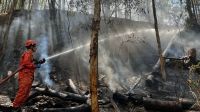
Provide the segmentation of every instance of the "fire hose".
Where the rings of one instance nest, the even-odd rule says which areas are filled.
[[[0,81],[0,85],[1,85],[7,81],[17,73],[25,67],[20,67],[22,68],[19,68],[14,72],[12,74],[1,80]]]
[[[1,80],[0,81],[0,85],[1,85],[7,81],[17,73],[23,69],[25,68],[23,67],[18,68],[15,72],[12,73],[12,74]],[[34,64],[41,64],[45,63],[45,61],[47,60],[43,59],[39,61],[34,62],[36,63]]]

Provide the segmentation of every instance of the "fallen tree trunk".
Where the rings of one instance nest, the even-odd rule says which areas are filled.
[[[147,110],[157,110],[165,112],[164,111],[170,112],[168,111],[173,112],[177,112],[177,111],[179,112],[183,110],[181,103],[176,101],[164,101],[156,99],[148,98],[143,98],[144,106]]]
[[[196,103],[193,100],[181,98],[182,99],[171,101],[173,100],[168,100],[154,99],[146,97],[142,97],[142,95],[140,98],[140,95],[129,95],[129,96],[119,93],[118,94],[117,92],[113,94],[113,99],[121,104],[125,105],[129,103],[130,102],[131,102],[137,105],[138,103],[138,105],[142,105],[148,110],[155,110],[165,112],[165,111],[170,112],[168,111],[173,112],[175,112],[180,111],[178,112],[185,110],[190,110],[190,108]]]
[[[193,105],[196,103],[190,100],[185,99],[174,101],[168,101],[157,99],[147,98],[143,98],[144,106],[146,109],[150,110],[154,110],[167,111],[176,112],[178,111],[189,110],[192,106]]]
[[[195,103],[195,101],[191,99],[183,98],[171,97],[167,97],[163,100],[172,101],[177,101],[181,103],[183,109],[186,110],[191,108],[191,105],[192,107]]]
[[[85,96],[84,96],[77,94],[66,92],[62,93],[64,92],[58,92],[54,90],[45,88],[41,88],[37,87],[33,90],[35,90],[35,94],[34,92],[28,99],[29,100],[37,96],[41,95],[45,95],[53,97],[57,97],[63,100],[67,100],[76,102],[81,103],[86,103],[86,102],[88,98]]]
[[[129,94],[128,96],[117,92],[113,94],[113,99],[121,104],[126,105],[130,102],[134,103],[136,105],[142,105],[143,103],[143,96],[141,95],[133,94]]]
[[[64,108],[46,108],[42,111],[45,112],[91,112],[90,107],[90,105],[84,104],[74,107]]]
[[[119,104],[124,104],[125,105],[130,101],[128,97],[128,96],[125,95],[117,92],[116,91],[113,95],[114,102],[115,101],[121,103]]]

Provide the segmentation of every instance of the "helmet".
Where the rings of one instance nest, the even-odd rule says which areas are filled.
[[[36,45],[36,41],[30,39],[25,42],[25,46],[28,47],[32,45],[32,46]]]

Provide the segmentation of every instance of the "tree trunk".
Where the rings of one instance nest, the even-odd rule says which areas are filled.
[[[129,18],[128,17],[128,3],[127,2],[129,1],[125,0],[124,2],[125,10],[125,19]]]
[[[194,10],[193,5],[191,0],[186,0],[186,9],[188,13],[189,17],[188,16],[187,24],[189,28],[190,29],[197,25],[197,20],[195,14],[196,13],[192,11],[193,8]]]
[[[6,13],[7,9],[8,11],[9,6],[7,2],[9,1],[6,0],[5,2],[4,13]]]
[[[62,24],[60,24],[61,18],[60,13],[58,13],[58,10],[60,10],[60,9],[56,9],[56,4],[58,3],[54,0],[48,0],[49,7],[50,13],[51,29],[52,27],[53,36],[58,37],[56,38],[52,38],[53,43],[54,41],[53,48],[56,52],[58,48],[59,49],[62,49],[64,45],[64,42],[61,40],[63,40],[63,36],[61,35],[62,33],[61,34],[62,27],[61,29]]]
[[[109,17],[111,12],[110,11],[110,1],[109,0],[105,0],[104,3],[106,5],[102,5],[105,6],[101,8],[105,8],[104,9],[105,14],[104,12],[105,16],[105,17]],[[102,10],[103,12],[103,9]]]
[[[182,112],[183,110],[187,110],[191,109],[191,107],[196,103],[193,100],[193,99],[180,98],[176,97],[171,99],[156,99],[145,97],[144,95],[138,94],[132,94],[126,95],[116,92],[113,95],[113,99],[117,102],[123,105],[127,105],[131,103],[133,103],[135,105],[142,105],[148,110],[152,110],[162,112]]]
[[[197,14],[196,10],[193,0],[191,0],[191,3],[193,11],[193,15],[196,22],[197,24],[197,16],[196,18]]]
[[[8,15],[9,13],[8,18],[8,20],[7,20],[5,25],[6,29],[4,32],[3,30],[1,34],[2,38],[2,42],[0,42],[1,43],[2,43],[0,46],[0,59],[4,59],[3,58],[5,54],[4,55],[4,50],[6,50],[8,39],[8,37],[10,26],[12,22],[12,16],[15,8],[17,4],[18,0],[14,0],[11,5],[11,6],[8,10]]]
[[[117,18],[118,14],[117,16],[118,11],[117,2],[117,0],[115,0],[115,10],[114,8],[115,12],[115,18]]]
[[[24,9],[25,1],[26,0],[21,0],[20,7],[22,9]]]
[[[154,24],[156,35],[157,42],[159,55],[160,61],[160,67],[163,80],[166,80],[166,74],[164,64],[164,59],[162,55],[162,51],[160,39],[158,28],[157,18],[155,5],[155,1],[153,0],[152,1],[153,12],[154,20]]]
[[[28,9],[28,13],[29,11],[28,16],[28,35],[27,39],[31,39],[31,12],[32,8],[31,3],[32,5],[32,0],[30,0],[29,2]]]
[[[97,93],[97,88],[98,66],[98,32],[100,28],[100,20],[101,4],[101,0],[94,0],[94,14],[92,24],[92,29],[91,27],[92,32],[91,36],[90,53],[90,70],[89,74],[90,78],[90,85],[91,101],[91,111],[94,112],[99,112],[98,100]]]
[[[191,18],[192,20],[193,17],[191,5],[191,1],[190,0],[186,0],[186,8],[188,12],[189,16],[189,18]]]

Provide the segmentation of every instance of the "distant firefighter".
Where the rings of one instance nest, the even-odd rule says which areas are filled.
[[[194,48],[192,48],[188,50],[187,55],[188,56],[183,57],[184,63],[184,67],[187,68],[193,65],[196,65],[197,63],[196,53],[196,49]]]
[[[199,62],[198,61],[196,57],[196,49],[194,48],[192,48],[187,51],[187,55],[182,57],[183,58],[177,58],[165,57],[163,58],[167,59],[166,64],[168,66],[174,67],[174,64],[175,66],[177,62],[181,63],[183,65],[184,69],[191,69],[189,68],[193,65],[195,65]]]

